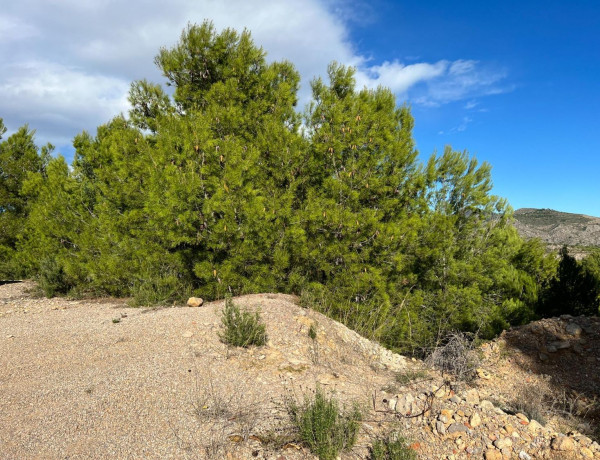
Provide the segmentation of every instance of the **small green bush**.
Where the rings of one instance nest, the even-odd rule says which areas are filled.
[[[260,346],[265,345],[267,341],[266,326],[262,321],[259,312],[251,312],[241,309],[234,303],[230,297],[227,296],[221,319],[223,329],[219,336],[224,343],[235,346],[246,348],[253,345]]]
[[[299,405],[294,402],[290,404],[289,411],[294,425],[298,431],[300,438],[320,460],[334,460],[342,450],[349,449],[355,444],[362,417],[362,413],[356,404],[351,410],[345,413],[341,411],[338,402],[333,398],[328,398],[318,386],[312,398],[306,398],[303,404]]]
[[[53,258],[47,258],[41,261],[38,276],[37,278],[39,287],[43,292],[46,297],[51,298],[58,294],[66,294],[72,287],[71,283],[69,283],[68,278],[64,271],[62,266]]]
[[[178,278],[175,272],[166,271],[162,273],[156,274],[148,273],[144,279],[140,279],[135,282],[131,288],[131,292],[132,298],[129,305],[136,307],[145,306],[170,305],[182,299],[190,296],[192,292],[191,286]]]
[[[394,434],[385,438],[376,440],[371,447],[369,460],[417,460],[417,453],[409,447],[408,442],[405,438],[397,434]]]
[[[309,338],[313,340],[313,341],[316,340],[317,336],[316,326],[315,328],[314,324],[311,324],[309,328],[308,333]]]

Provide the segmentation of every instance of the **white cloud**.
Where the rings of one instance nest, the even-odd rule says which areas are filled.
[[[167,3],[157,0],[137,0],[128,2],[115,0],[22,0],[7,3],[0,18],[0,56],[5,57],[0,70],[0,115],[12,129],[25,122],[37,129],[40,142],[49,140],[59,144],[84,129],[94,132],[95,127],[126,109],[126,94],[131,80],[146,78],[159,82],[164,81],[152,60],[160,47],[174,45],[188,22],[199,23],[208,18],[219,28],[250,29],[256,43],[264,47],[270,60],[288,59],[295,64],[302,76],[300,102],[305,104],[310,98],[310,79],[326,73],[327,66],[332,60],[357,67],[358,87],[383,85],[392,88],[402,101],[408,98],[412,103],[434,106],[462,99],[478,97],[503,90],[500,84],[506,73],[487,69],[478,62],[468,60],[402,63],[396,60],[373,64],[364,56],[356,52],[349,35],[350,24],[363,21],[372,21],[375,16],[369,8],[350,8],[346,0],[290,0],[278,2],[255,0],[176,0]]]
[[[397,61],[389,62],[369,67],[365,69],[361,68],[357,76],[358,84],[363,83],[364,86],[373,87],[379,85],[389,87],[392,91],[403,94],[410,88],[418,83],[430,80],[445,74],[448,68],[448,62],[443,60],[433,64],[425,63],[420,63],[404,65]]]
[[[6,122],[11,122],[13,129],[28,122],[31,128],[37,128],[38,136],[60,145],[65,143],[75,134],[85,128],[93,131],[94,127],[127,110],[126,95],[130,82],[113,77],[96,74],[89,74],[79,69],[66,67],[59,64],[41,61],[27,61],[2,68],[0,75],[0,96],[2,110]]]

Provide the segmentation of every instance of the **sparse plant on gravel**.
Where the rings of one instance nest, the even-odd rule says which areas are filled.
[[[546,418],[544,414],[545,410],[545,397],[549,391],[542,381],[537,384],[523,384],[514,390],[514,398],[508,403],[508,407],[505,408],[507,412],[521,413],[527,416],[530,420],[534,420],[545,426],[547,422]]]
[[[427,363],[444,374],[453,376],[457,381],[462,382],[470,380],[479,364],[479,358],[474,348],[474,341],[470,334],[459,332],[453,332],[448,335],[441,346],[436,347],[426,360]]]
[[[416,460],[417,458],[416,452],[410,448],[406,439],[398,433],[390,433],[387,437],[378,439],[374,442],[370,449],[370,453],[369,460]]]
[[[354,405],[350,411],[342,411],[336,399],[327,396],[318,386],[312,397],[306,397],[302,405],[298,405],[294,400],[289,403],[289,411],[293,424],[297,430],[300,438],[320,460],[334,460],[342,450],[350,449],[355,444],[362,417],[362,413],[358,405]]]
[[[407,385],[413,382],[423,380],[428,378],[428,374],[425,370],[421,369],[407,369],[396,374],[396,382],[401,385]]]
[[[222,312],[222,330],[219,336],[222,341],[227,344],[239,347],[262,346],[266,344],[267,340],[266,327],[261,318],[259,312],[252,312],[242,309],[234,303],[231,297],[227,297],[225,303],[225,307]]]

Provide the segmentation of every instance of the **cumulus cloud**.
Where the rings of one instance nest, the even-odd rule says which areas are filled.
[[[310,100],[310,79],[324,74],[331,60],[356,67],[358,87],[384,85],[396,92],[400,99],[432,107],[461,99],[471,99],[504,90],[500,84],[506,76],[504,72],[490,69],[478,62],[469,60],[401,63],[398,59],[376,64],[356,52],[349,35],[351,25],[360,20],[355,11],[363,11],[362,17],[370,16],[364,10],[344,8],[344,0],[288,0],[284,2],[265,2],[261,0],[174,0],[167,3],[157,0],[118,2],[114,0],[21,0],[5,4],[0,15],[0,54],[4,59],[0,71],[0,115],[12,130],[26,122],[37,129],[40,142],[50,141],[62,146],[74,135],[84,129],[94,132],[96,126],[127,110],[126,94],[131,80],[146,78],[160,83],[164,80],[152,61],[160,47],[174,45],[187,23],[200,23],[207,18],[213,21],[217,29],[228,27],[251,30],[256,43],[264,47],[270,60],[287,59],[294,63],[302,75],[301,105]],[[353,10],[353,15],[339,13]]]

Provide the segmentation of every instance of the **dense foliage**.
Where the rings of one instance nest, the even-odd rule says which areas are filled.
[[[548,287],[544,292],[540,300],[538,308],[540,315],[550,317],[562,314],[581,315],[597,315],[600,307],[600,253],[594,252],[581,262],[577,261],[573,256],[569,255],[567,247],[565,245],[560,252],[560,262],[555,277],[551,279]]]
[[[436,343],[449,331],[459,329],[491,336],[506,326],[531,319],[541,291],[555,272],[556,262],[538,241],[523,242],[511,225],[511,212],[505,201],[491,194],[490,166],[449,148],[421,164],[412,137],[413,120],[408,106],[399,107],[390,89],[356,89],[353,69],[334,63],[328,69],[329,81],[312,81],[313,101],[302,116],[296,109],[299,74],[289,62],[268,62],[247,31],[240,34],[228,29],[218,33],[209,22],[188,26],[174,47],[161,49],[155,61],[174,90],[171,97],[161,86],[144,80],[132,83],[129,97],[132,107],[129,117],[119,116],[99,127],[94,136],[84,132],[74,138],[75,155],[72,165],[33,144],[33,133],[25,127],[0,144],[0,276],[36,276],[46,293],[132,295],[140,304],[173,302],[195,292],[208,300],[252,292],[276,291],[302,294],[302,300],[395,349],[409,351]]]

